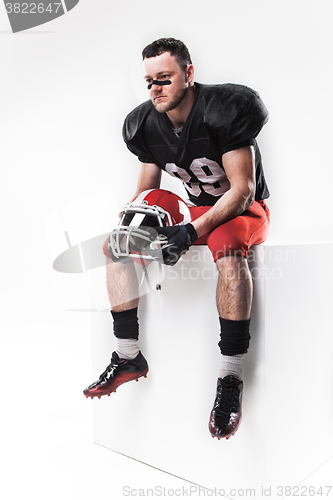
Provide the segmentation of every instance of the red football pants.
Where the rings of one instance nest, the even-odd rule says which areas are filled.
[[[242,255],[247,258],[249,249],[252,245],[263,243],[267,237],[269,229],[270,213],[265,201],[255,201],[250,208],[240,215],[217,227],[207,234],[201,237],[196,241],[195,245],[202,245],[207,244],[213,256],[215,263],[218,258],[229,255]],[[193,207],[189,207],[191,215],[193,221],[208,211],[212,207],[206,206],[197,206]]]

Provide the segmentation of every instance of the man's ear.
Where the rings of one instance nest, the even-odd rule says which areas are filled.
[[[192,64],[190,65],[188,65],[186,69],[186,81],[187,83],[192,84],[194,79],[194,68]]]

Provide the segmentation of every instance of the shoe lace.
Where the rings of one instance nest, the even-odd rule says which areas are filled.
[[[215,409],[216,414],[219,416],[223,414],[228,414],[232,411],[237,393],[237,387],[229,387],[220,385],[218,389],[216,400]]]

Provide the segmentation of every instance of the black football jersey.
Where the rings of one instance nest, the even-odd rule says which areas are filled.
[[[176,135],[167,114],[156,111],[151,101],[147,101],[137,107],[126,117],[123,128],[123,138],[130,151],[136,155],[141,162],[153,163],[170,174],[181,179],[185,187],[191,202],[196,205],[205,205],[212,206],[230,187],[222,162],[222,154],[249,145],[254,145],[256,172],[256,200],[269,198],[269,191],[265,180],[260,152],[255,138],[268,119],[268,112],[256,91],[242,85],[232,84],[208,85],[195,83],[195,101],[179,136]]]

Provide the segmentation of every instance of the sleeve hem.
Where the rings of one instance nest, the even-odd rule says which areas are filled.
[[[156,162],[151,159],[147,157],[144,157],[140,155],[139,154],[138,158],[141,163],[154,163]]]
[[[222,155],[227,152],[241,148],[246,146],[250,146],[255,144],[255,140],[252,138],[251,138],[244,141],[230,145],[222,147],[220,147],[220,151]]]

